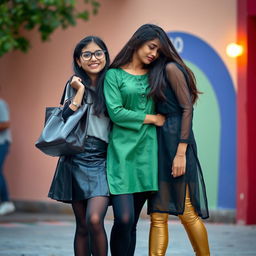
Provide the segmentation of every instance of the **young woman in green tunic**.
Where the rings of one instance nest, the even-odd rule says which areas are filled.
[[[158,190],[157,165],[158,167],[157,149],[156,126],[162,126],[165,120],[164,116],[155,114],[155,106],[151,97],[148,97],[149,91],[149,86],[150,66],[158,59],[161,49],[161,47],[157,32],[149,27],[141,27],[135,33],[128,42],[118,54],[106,75],[104,85],[104,92],[109,115],[113,123],[113,127],[110,136],[107,157],[107,174],[114,214],[114,223],[111,234],[110,246],[112,256],[130,256],[134,255],[136,236],[136,225],[142,208],[149,193]]]

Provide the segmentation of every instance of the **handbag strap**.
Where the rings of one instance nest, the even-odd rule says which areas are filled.
[[[67,98],[71,98],[73,96],[73,92],[71,86],[70,88],[70,83],[74,75],[73,74],[67,82],[64,89],[61,99],[60,104],[63,105],[64,103],[67,99]]]
[[[65,100],[65,97],[67,88],[70,81],[69,79],[66,84],[61,98],[60,105],[64,105],[63,104]]]

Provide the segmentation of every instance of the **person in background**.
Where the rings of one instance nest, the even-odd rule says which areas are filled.
[[[13,202],[10,201],[8,190],[8,186],[3,172],[4,172],[4,164],[9,151],[9,148],[12,141],[10,130],[10,119],[8,106],[6,102],[1,98],[1,93],[2,91],[0,87],[0,215],[4,215],[15,211],[15,207],[13,203]]]

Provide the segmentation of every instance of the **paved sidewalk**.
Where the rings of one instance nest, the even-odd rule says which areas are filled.
[[[73,216],[69,215],[32,214],[23,213],[15,213],[11,215],[0,217],[0,256],[73,256],[73,250],[72,245],[75,225]],[[241,226],[229,224],[220,224],[206,223],[208,233],[212,256],[256,256],[256,226]],[[188,239],[182,225],[177,221],[171,220],[169,223],[169,228],[170,244],[166,255],[179,256],[190,256],[194,255]],[[135,256],[147,256],[149,223],[149,219],[141,219],[138,226],[137,244]],[[112,225],[112,220],[106,219],[105,224],[108,236]]]

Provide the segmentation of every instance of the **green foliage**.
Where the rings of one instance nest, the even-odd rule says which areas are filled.
[[[75,0],[0,0],[0,56],[1,56],[8,52],[15,50],[19,50],[26,53],[30,47],[30,43],[28,39],[22,35],[22,31],[27,30],[38,29],[41,36],[42,41],[45,41],[49,39],[51,34],[59,27],[64,29],[70,26],[75,26],[77,19],[88,20],[91,14],[96,15],[101,4],[95,0],[84,0],[84,3],[87,9],[77,10],[77,4]]]

